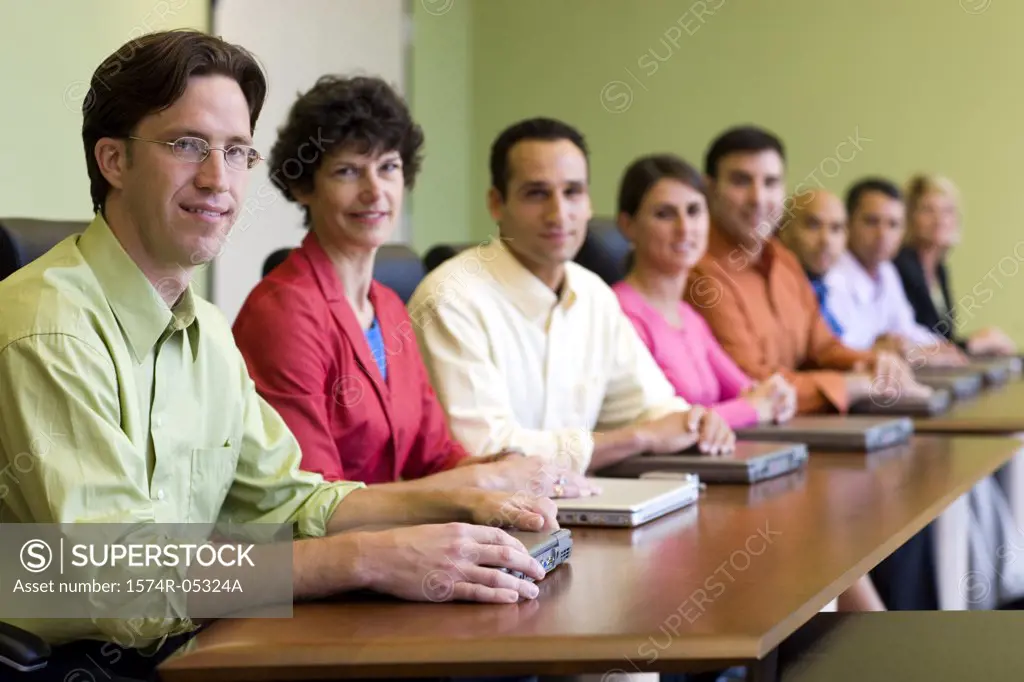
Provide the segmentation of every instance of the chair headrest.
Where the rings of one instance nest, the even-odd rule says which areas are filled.
[[[574,261],[595,273],[610,286],[624,278],[627,272],[627,259],[632,247],[619,230],[615,220],[608,218],[594,218],[589,222],[586,238]]]
[[[45,253],[67,237],[84,231],[89,224],[89,221],[63,221],[20,218],[2,218],[0,222],[0,281]]]
[[[424,265],[417,254],[407,246],[400,244],[385,244],[378,249],[374,265],[374,279],[395,291],[406,304],[425,275]]]
[[[430,272],[447,260],[453,257],[462,251],[473,246],[473,243],[468,243],[446,244],[438,244],[429,249],[424,256],[423,260],[426,272]]]
[[[265,260],[262,269],[262,277],[265,277],[286,259],[293,249],[291,248],[283,248],[272,252]]]

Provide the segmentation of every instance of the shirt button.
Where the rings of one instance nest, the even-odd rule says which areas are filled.
[[[162,417],[157,417],[154,422],[155,427],[160,429],[163,425],[163,421]]]
[[[165,493],[163,489],[159,489],[157,492],[156,496],[157,500],[162,501],[165,499]]]

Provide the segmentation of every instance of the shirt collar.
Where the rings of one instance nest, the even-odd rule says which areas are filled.
[[[733,272],[754,269],[766,276],[769,275],[776,256],[776,249],[783,248],[777,238],[773,237],[762,243],[759,248],[741,246],[733,243],[712,223],[709,234],[707,254],[715,260],[717,265]]]
[[[197,357],[199,328],[191,283],[185,290],[173,310],[168,307],[156,289],[123,248],[102,215],[98,212],[78,241],[78,247],[97,280],[130,346],[136,362],[141,363],[165,333],[187,330],[194,362]]]
[[[311,229],[301,242],[300,250],[307,258],[311,266],[314,277],[326,300],[330,302],[336,302],[344,299],[344,288],[331,260],[313,231]]]
[[[503,288],[506,296],[527,318],[536,321],[545,321],[555,307],[560,307],[567,313],[578,299],[578,293],[575,287],[571,263],[566,264],[562,287],[558,295],[524,266],[511,252],[499,237],[480,247],[482,261],[486,263],[490,273]]]
[[[837,274],[845,279],[853,296],[861,303],[869,303],[877,299],[882,292],[882,283],[881,278],[872,277],[856,258],[849,251],[843,251],[833,269]]]

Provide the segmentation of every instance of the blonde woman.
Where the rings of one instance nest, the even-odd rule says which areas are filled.
[[[917,322],[944,336],[973,355],[1013,355],[1017,353],[1016,346],[1006,334],[996,327],[987,327],[965,338],[956,335],[956,323],[950,283],[945,263],[947,253],[960,241],[960,224],[959,193],[954,184],[946,178],[917,174],[908,183],[906,193],[907,230],[905,244],[893,261],[901,278],[907,296],[914,310]]]

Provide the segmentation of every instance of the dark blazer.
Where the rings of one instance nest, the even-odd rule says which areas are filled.
[[[952,303],[947,271],[944,263],[940,262],[938,266],[938,279],[946,307],[949,311],[949,315],[940,315],[932,300],[923,268],[916,249],[909,246],[904,246],[893,261],[902,281],[906,295],[914,310],[916,321],[961,347],[965,346],[965,341],[957,337],[954,309]]]

